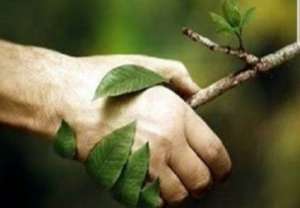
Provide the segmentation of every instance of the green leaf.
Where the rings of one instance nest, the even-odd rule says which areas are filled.
[[[139,206],[137,207],[146,208],[155,208],[159,207],[160,203],[160,188],[159,181],[158,179],[154,181],[154,182],[147,185],[142,190],[139,202]]]
[[[257,8],[253,7],[248,9],[247,9],[245,13],[242,18],[241,23],[241,27],[243,27],[247,25],[251,20],[252,19],[254,18],[256,9]]]
[[[221,28],[216,31],[218,33],[224,33],[235,34],[239,32],[239,28],[235,27],[236,28],[232,28],[229,30],[226,28]]]
[[[241,22],[241,15],[239,9],[237,0],[225,0],[222,7],[224,16],[228,23],[233,27],[239,27]]]
[[[149,152],[149,147],[148,143],[147,143],[131,155],[125,169],[116,184],[113,189],[113,194],[115,198],[123,204],[124,204],[128,207],[132,207],[133,208],[137,205],[142,187],[144,181],[148,170],[150,153]]]
[[[59,129],[55,137],[54,144],[54,150],[62,157],[66,158],[73,159],[76,153],[76,143],[74,135],[72,130],[70,126],[63,120]]]
[[[210,15],[214,23],[216,24],[217,28],[217,32],[225,32],[234,34],[235,30],[226,20],[225,18],[215,13],[211,12]]]
[[[129,156],[134,139],[135,132],[136,126],[136,122],[129,123],[130,124],[116,130],[104,137],[98,142],[90,153],[87,159],[85,164],[88,172],[95,180],[99,184],[108,189],[112,188],[120,176]]]
[[[134,92],[139,91],[152,86],[165,82],[164,78],[154,72],[139,66],[133,65],[123,65],[112,70],[104,76],[96,91],[96,97],[101,96],[99,97],[108,96],[117,96]]]

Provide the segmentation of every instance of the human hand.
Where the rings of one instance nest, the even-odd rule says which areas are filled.
[[[133,147],[133,152],[144,144],[148,142],[150,146],[151,157],[149,171],[150,180],[160,179],[160,185],[162,198],[169,204],[179,203],[187,197],[189,192],[196,197],[200,196],[212,183],[225,177],[229,172],[231,167],[231,163],[228,155],[224,147],[219,139],[210,129],[193,111],[181,98],[171,91],[163,87],[154,87],[137,95],[108,99],[104,98],[100,98],[92,103],[89,107],[85,107],[77,111],[76,119],[77,121],[71,125],[76,129],[78,153],[79,158],[84,161],[87,157],[92,149],[99,141],[102,137],[110,132],[114,129],[122,126],[134,120],[138,122],[137,130]],[[184,91],[187,94],[191,93],[192,89]],[[187,74],[182,64],[181,69]],[[138,63],[145,67],[149,67],[141,64],[143,62]]]
[[[158,73],[168,80],[173,88],[183,97],[188,97],[196,92],[199,88],[192,81],[185,68],[180,62],[160,59],[137,55],[124,55],[78,58],[68,56],[46,49],[18,45],[6,42],[0,40],[1,68],[1,76],[6,78],[0,85],[0,121],[16,127],[21,127],[50,137],[55,135],[60,125],[62,119],[68,122],[75,132],[76,138],[77,158],[81,161],[85,161],[94,145],[105,135],[115,129],[134,120],[137,120],[137,130],[133,150],[148,141],[150,145],[151,157],[149,171],[150,180],[160,178],[162,199],[170,204],[182,201],[191,192],[194,196],[198,196],[208,187],[211,182],[222,178],[230,171],[231,164],[226,151],[219,139],[179,96],[164,87],[154,87],[141,93],[116,99],[109,99],[101,98],[92,102],[96,89],[100,81],[107,72],[116,67],[127,64],[133,64],[142,66]]]

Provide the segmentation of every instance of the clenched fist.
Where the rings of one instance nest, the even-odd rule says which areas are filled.
[[[12,44],[2,41],[0,45],[1,64],[0,77],[6,77],[0,84],[0,121],[18,127],[25,128],[33,132],[42,133],[52,139],[59,127],[62,119],[66,120],[75,132],[78,160],[85,161],[94,145],[105,135],[118,128],[134,120],[138,121],[133,150],[148,142],[150,146],[150,155],[149,180],[160,179],[160,185],[162,202],[169,204],[176,204],[185,199],[190,193],[195,197],[199,196],[215,181],[222,179],[230,172],[231,164],[228,154],[221,141],[200,117],[184,102],[184,98],[188,97],[197,91],[198,87],[191,79],[183,64],[179,62],[137,55],[119,55],[76,58],[45,49]],[[94,94],[99,83],[106,73],[114,68],[126,64],[135,64],[157,72],[171,83],[172,90],[159,86],[148,89],[143,92],[117,98],[100,98],[93,100]]]

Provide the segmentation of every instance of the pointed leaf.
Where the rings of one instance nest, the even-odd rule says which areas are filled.
[[[105,76],[99,85],[96,91],[96,97],[111,96],[117,96],[134,92],[165,82],[164,78],[163,78],[158,74],[154,72],[139,66],[133,65],[123,65],[112,70],[107,74]]]
[[[239,28],[235,27],[236,28],[231,28],[230,30],[226,28],[221,28],[216,31],[218,33],[224,33],[235,34],[239,32]]]
[[[145,186],[142,191],[141,194],[138,207],[145,208],[155,208],[159,207],[161,199],[160,198],[160,189],[159,180],[157,180]]]
[[[88,172],[96,181],[105,188],[112,188],[120,176],[123,169],[126,163],[130,153],[134,138],[136,126],[135,122],[125,126],[114,131],[108,135],[104,137],[98,142],[90,153],[85,164]]]
[[[221,32],[234,33],[234,28],[227,22],[225,18],[215,13],[211,12],[210,14],[213,21],[215,23],[217,27],[217,32]]]
[[[254,7],[250,8],[247,10],[246,11],[242,18],[241,23],[241,27],[243,27],[247,25],[251,20],[252,19],[254,18],[256,9],[257,8]]]
[[[241,19],[241,15],[239,9],[237,0],[225,0],[223,4],[223,12],[224,16],[227,21],[232,27],[236,27],[240,26]]]
[[[76,153],[76,141],[72,130],[70,126],[63,120],[59,129],[55,137],[54,144],[54,150],[62,157],[66,158],[73,159]]]
[[[133,208],[137,205],[142,187],[148,170],[149,160],[150,155],[149,151],[149,147],[148,143],[147,143],[131,155],[125,169],[113,189],[113,194],[115,198],[123,204],[124,204],[128,207],[132,207]]]

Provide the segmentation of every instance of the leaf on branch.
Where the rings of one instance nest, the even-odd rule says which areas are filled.
[[[55,137],[54,144],[54,150],[62,157],[66,158],[73,159],[76,153],[76,143],[74,135],[72,130],[70,126],[63,120],[59,129]]]
[[[217,32],[222,32],[233,33],[234,35],[235,31],[235,28],[234,28],[227,22],[225,18],[215,13],[211,12],[210,15],[214,23],[216,24],[217,28]]]
[[[138,207],[149,208],[155,208],[159,207],[160,203],[160,184],[158,179],[153,182],[145,186],[142,191],[141,194]]]
[[[166,82],[166,80],[158,74],[154,72],[139,66],[133,65],[123,65],[112,70],[107,74],[105,76],[99,85],[96,91],[96,97],[111,96],[117,96],[134,92],[142,90],[152,86]]]
[[[254,18],[256,9],[257,8],[253,7],[248,9],[247,9],[245,13],[242,18],[241,22],[241,26],[239,27],[243,27],[242,28],[248,24],[250,23],[248,22],[252,21],[250,20]]]
[[[133,144],[136,126],[136,122],[132,122],[124,127],[118,129],[114,131],[108,135],[104,137],[98,142],[90,153],[85,164],[88,172],[99,184],[108,189],[112,188],[119,178],[126,163],[130,154],[131,148]]]
[[[120,202],[125,205],[129,207],[136,207],[138,202],[141,190],[148,170],[149,160],[150,155],[148,142],[147,143],[131,155],[127,164],[119,179],[116,184],[112,189],[114,197]]]
[[[225,0],[222,7],[224,16],[227,22],[233,27],[239,27],[240,25],[241,19],[241,15],[239,9],[238,3],[237,0]]]

